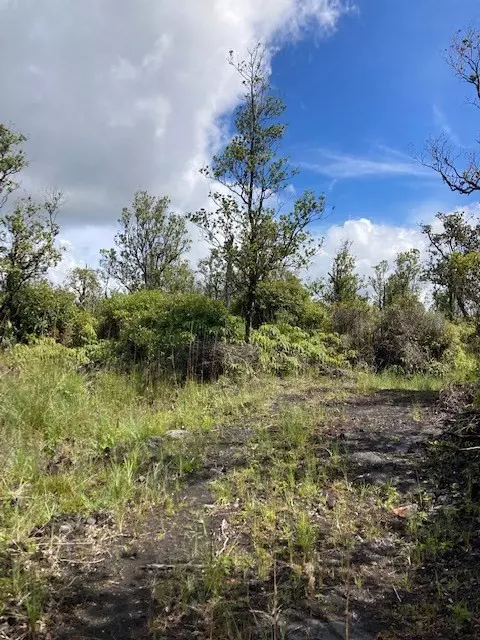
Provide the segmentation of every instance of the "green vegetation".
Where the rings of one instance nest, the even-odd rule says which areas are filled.
[[[181,387],[159,384],[153,389],[142,386],[137,376],[101,371],[87,375],[80,370],[85,363],[84,352],[68,349],[51,341],[42,341],[35,345],[15,347],[2,358],[0,384],[0,428],[3,445],[0,460],[2,471],[0,522],[0,554],[9,558],[9,567],[2,579],[3,588],[0,598],[0,614],[39,619],[42,609],[38,601],[30,602],[30,598],[39,598],[35,585],[41,581],[33,566],[31,575],[23,572],[46,540],[34,532],[55,535],[65,518],[67,530],[70,518],[111,517],[117,528],[135,525],[135,519],[155,505],[168,504],[170,492],[201,464],[207,440],[216,438],[215,428],[220,419],[224,427],[243,417],[247,404],[264,402],[273,383],[266,383],[258,392],[228,385],[202,385],[192,381]],[[53,549],[46,578],[59,566],[62,549]],[[188,441],[169,439],[168,430],[183,429],[188,433]]]
[[[4,347],[48,337],[68,347],[85,347],[93,364],[130,372],[139,367],[154,377],[211,379],[229,370],[228,362],[233,362],[236,374],[257,369],[281,374],[358,368],[410,376],[423,373],[448,379],[475,376],[477,346],[474,334],[479,312],[477,272],[480,224],[459,213],[439,216],[442,230],[422,227],[430,247],[429,261],[423,266],[418,249],[399,253],[392,267],[383,260],[367,281],[358,274],[351,243],[344,242],[334,257],[325,282],[319,280],[307,286],[300,279],[298,270],[307,267],[318,249],[311,227],[324,216],[325,198],[308,191],[294,202],[291,212],[278,214],[270,203],[284,193],[296,171],[278,152],[286,127],[279,121],[286,107],[272,92],[263,49],[258,45],[244,62],[229,60],[246,87],[234,119],[235,136],[201,173],[222,185],[226,191],[210,194],[217,209],[213,214],[204,210],[188,215],[170,211],[170,200],[143,192],[135,193],[132,208],[123,208],[114,248],[101,251],[100,270],[78,267],[70,271],[61,287],[52,287],[45,276],[60,260],[58,215],[63,199],[60,192],[51,192],[42,204],[27,197],[11,203],[11,195],[27,160],[21,148],[25,138],[1,126],[0,198],[3,206],[0,222],[0,331]],[[188,233],[188,219],[196,223],[212,247],[210,256],[200,262],[197,275],[185,258],[191,243]],[[424,281],[434,285],[434,303],[428,308],[421,296]],[[462,55],[475,55],[467,46]],[[241,354],[241,343],[250,344]]]
[[[277,152],[284,133],[282,101],[273,95],[261,46],[244,62],[230,61],[241,77],[246,91],[235,114],[233,138],[202,172],[224,188],[211,195],[216,212],[171,213],[169,199],[139,192],[121,215],[114,249],[103,250],[99,269],[74,267],[60,287],[50,284],[47,273],[60,261],[58,213],[63,197],[55,191],[40,204],[29,197],[11,202],[19,173],[26,165],[22,136],[0,125],[0,426],[2,471],[0,501],[0,632],[16,638],[46,638],[72,579],[67,569],[106,563],[107,551],[114,560],[165,554],[165,562],[154,563],[154,601],[149,630],[163,638],[281,638],[294,617],[307,636],[306,620],[322,621],[333,611],[345,640],[358,609],[371,607],[382,624],[381,640],[427,639],[430,626],[439,637],[476,637],[480,614],[467,554],[478,551],[478,359],[480,222],[459,213],[438,216],[440,227],[422,226],[430,248],[426,265],[415,248],[398,254],[392,265],[382,260],[367,280],[360,276],[350,242],[341,244],[326,278],[306,285],[300,277],[318,248],[311,226],[325,214],[325,198],[308,190],[282,215],[271,205],[285,192],[295,171]],[[474,165],[461,172],[432,163],[452,188],[468,194],[479,188]],[[186,257],[190,244],[188,220],[203,231],[212,249],[195,272]],[[454,53],[457,73],[478,89],[478,79],[464,78],[464,64],[480,55],[477,34],[470,33]],[[472,384],[468,397],[449,395],[450,404],[434,421],[432,407],[440,391],[458,382]],[[146,545],[145,553],[120,550],[121,537]],[[425,285],[433,286],[433,303],[424,301]],[[439,574],[447,566],[448,580]]]
[[[168,212],[169,202],[168,197],[159,198],[151,197],[145,192],[137,192],[134,197],[133,212],[124,207],[119,223],[121,229],[114,239],[117,249],[101,250],[103,271],[125,290],[131,293],[144,289],[177,290],[180,285],[188,283],[188,277],[183,283],[178,280],[188,269],[182,259],[191,242],[188,236],[185,217]]]
[[[285,132],[285,125],[278,121],[285,109],[284,102],[272,93],[266,61],[266,52],[259,44],[250,54],[246,61],[236,61],[231,53],[230,63],[240,76],[245,92],[234,116],[235,135],[222,152],[214,156],[211,166],[202,169],[203,174],[227,190],[210,194],[216,210],[214,215],[202,209],[190,217],[199,226],[214,250],[212,266],[223,271],[225,302],[228,307],[235,292],[241,301],[241,312],[245,322],[245,341],[249,343],[254,322],[259,290],[264,282],[275,279],[289,271],[307,266],[317,251],[310,227],[322,219],[325,207],[325,197],[308,190],[296,201],[290,211],[279,214],[271,200],[281,199],[297,170],[291,166],[288,158],[279,156],[279,147]]]
[[[325,373],[333,369],[349,369],[349,365],[340,336],[332,333],[308,332],[286,324],[280,325],[265,325],[253,334],[252,341],[254,345],[258,346],[260,353],[259,363],[262,370],[280,375],[312,372]]]

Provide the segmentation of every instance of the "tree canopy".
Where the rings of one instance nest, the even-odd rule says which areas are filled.
[[[168,289],[176,270],[180,267],[183,257],[190,247],[191,242],[188,236],[186,220],[184,216],[169,212],[170,201],[167,196],[161,197],[150,196],[146,191],[140,191],[135,194],[132,209],[125,207],[118,222],[121,228],[115,237],[116,248],[102,250],[101,265],[104,271],[127,291],[132,292],[144,289]]]
[[[216,251],[216,260],[222,260],[224,266],[226,297],[233,288],[244,299],[245,339],[249,342],[255,311],[255,301],[260,283],[268,280],[283,269],[295,269],[306,265],[317,249],[317,243],[309,231],[312,224],[322,218],[325,207],[325,197],[306,191],[287,212],[282,212],[281,199],[296,172],[287,158],[280,155],[280,146],[286,127],[279,120],[286,108],[281,99],[273,95],[263,46],[257,45],[245,61],[236,61],[232,52],[229,61],[240,77],[244,92],[234,118],[234,134],[231,140],[202,172],[219,187],[211,196],[215,209],[212,213],[202,208],[190,217],[202,230],[206,238]]]

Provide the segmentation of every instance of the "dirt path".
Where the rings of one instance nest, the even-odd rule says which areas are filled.
[[[215,507],[210,487],[211,482],[237,466],[245,463],[246,445],[252,431],[247,428],[229,429],[228,440],[223,436],[215,440],[205,451],[204,467],[193,474],[184,488],[174,493],[172,513],[167,516],[162,513],[163,506],[154,510],[136,535],[125,535],[103,562],[90,566],[80,567],[68,596],[62,600],[60,615],[62,626],[52,633],[52,640],[76,640],[106,638],[114,640],[143,639],[153,637],[150,623],[155,614],[155,587],[164,572],[168,573],[174,568],[199,562],[207,555],[211,547],[222,539],[222,512]]]
[[[306,406],[309,413],[327,409],[327,418],[322,417],[314,434],[319,460],[330,468],[321,509],[314,515],[316,531],[331,531],[348,542],[348,567],[345,562],[345,556],[326,534],[317,536],[317,555],[323,565],[321,578],[308,574],[310,562],[305,563],[306,580],[316,592],[311,604],[292,598],[291,606],[283,604],[273,611],[255,612],[282,580],[282,562],[278,561],[278,575],[262,580],[250,579],[248,613],[256,620],[263,617],[258,634],[241,632],[233,637],[304,639],[309,638],[363,640],[404,637],[386,634],[396,624],[393,609],[409,601],[408,590],[400,585],[411,561],[408,525],[429,489],[425,460],[425,443],[439,434],[439,423],[435,411],[435,395],[416,392],[386,391],[364,396],[351,396],[345,400],[328,399],[320,386],[277,398],[272,409],[275,413],[293,405]],[[215,502],[211,483],[226,478],[236,469],[243,469],[257,453],[248,440],[254,432],[249,428],[239,428],[226,434],[206,451],[206,464],[174,498],[175,509],[170,517],[154,512],[139,536],[123,539],[118,547],[96,564],[79,566],[68,597],[63,599],[50,637],[54,640],[106,638],[114,640],[157,638],[204,638],[205,609],[201,614],[192,606],[187,614],[178,612],[182,591],[172,587],[172,575],[180,570],[184,584],[189,584],[189,574],[204,574],[205,557],[221,553],[234,541],[232,546],[249,548],[249,523],[242,509],[242,499],[234,496],[223,507]],[[365,534],[369,519],[379,515],[378,533]],[[158,593],[170,593],[172,604],[165,607],[165,596],[159,609]],[[151,622],[160,614],[164,622],[154,635]],[[348,511],[350,521],[344,532],[338,518]],[[338,461],[332,466],[333,448]],[[274,631],[262,636],[269,625]],[[293,579],[289,572],[284,584]],[[377,506],[381,495],[382,507]]]

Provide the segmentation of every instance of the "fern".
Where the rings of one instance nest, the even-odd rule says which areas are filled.
[[[261,370],[279,375],[299,374],[311,368],[324,368],[328,367],[341,368],[348,368],[347,354],[343,350],[341,338],[336,334],[327,334],[319,332],[308,332],[288,324],[272,325],[266,324],[252,334],[252,341],[260,350],[259,358]]]

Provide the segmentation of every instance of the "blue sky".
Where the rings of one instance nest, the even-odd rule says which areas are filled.
[[[302,171],[295,181],[297,192],[306,187],[325,192],[335,212],[314,232],[325,237],[323,249],[312,265],[313,276],[324,274],[343,239],[352,239],[360,271],[366,275],[380,259],[394,260],[396,252],[424,244],[417,222],[432,220],[437,212],[469,204],[468,200],[450,192],[436,175],[426,171],[409,156],[432,134],[448,131],[463,145],[472,144],[480,127],[479,112],[465,104],[467,88],[457,81],[441,56],[457,29],[480,22],[480,0],[140,0],[0,0],[0,120],[27,134],[30,165],[23,177],[24,190],[35,193],[53,185],[64,190],[68,200],[60,216],[61,236],[69,248],[58,274],[77,264],[96,265],[100,248],[110,248],[122,208],[131,203],[135,190],[144,189],[155,195],[170,195],[174,210],[188,212],[208,205],[209,184],[199,175],[199,168],[210,161],[212,148],[225,138],[225,122],[236,105],[240,90],[238,77],[227,63],[228,51],[233,49],[241,59],[258,40],[278,48],[272,62],[272,83],[286,101],[288,129],[283,147]],[[191,258],[193,264],[209,250],[193,228]],[[355,10],[345,10],[355,2]]]
[[[469,202],[464,197],[451,193],[434,174],[425,173],[410,157],[414,150],[421,150],[426,139],[448,127],[463,145],[473,144],[479,127],[478,111],[464,102],[469,89],[456,78],[442,56],[456,30],[480,19],[480,6],[477,0],[357,0],[358,10],[343,19],[333,37],[320,41],[314,36],[283,48],[274,59],[272,81],[286,100],[289,127],[285,146],[292,158],[303,170],[296,183],[299,188],[312,187],[328,191],[330,204],[335,205],[334,220],[366,216],[373,220],[400,223],[426,215],[435,206],[451,208]]]

